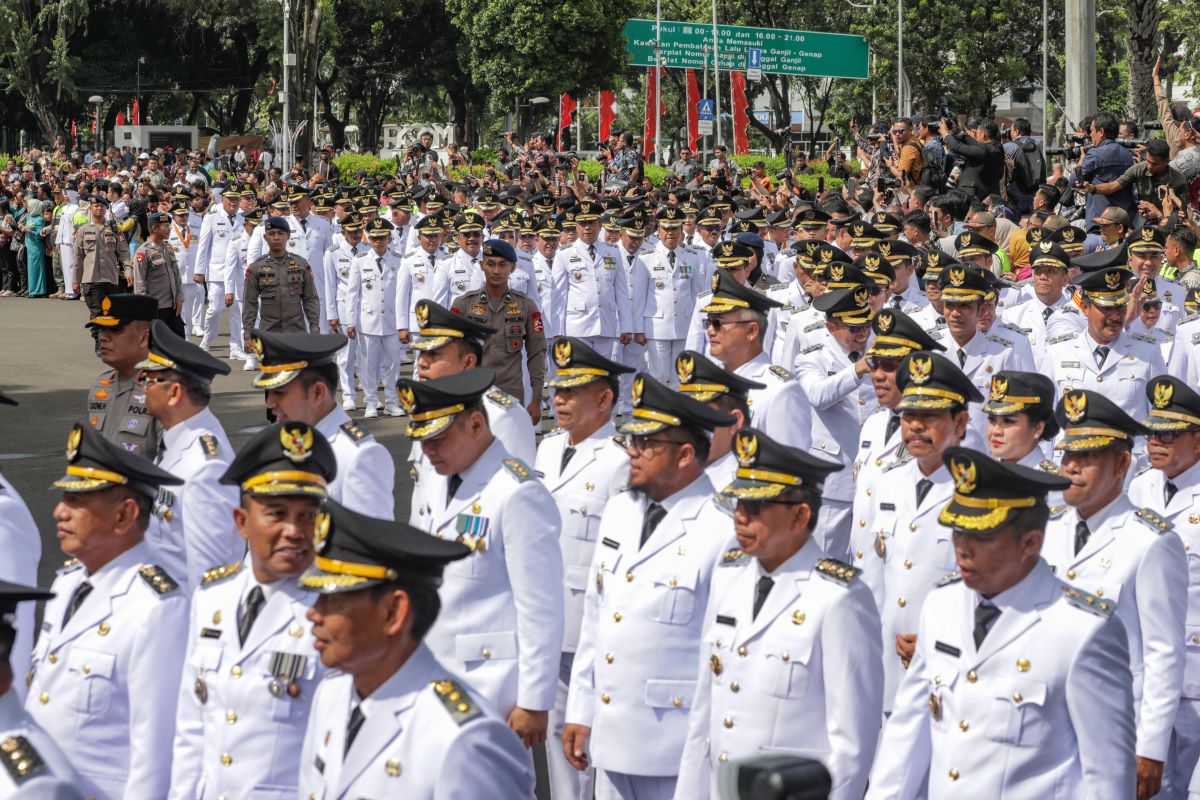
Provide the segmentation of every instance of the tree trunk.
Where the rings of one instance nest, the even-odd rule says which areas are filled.
[[[1128,0],[1126,5],[1129,28],[1129,78],[1127,96],[1128,112],[1133,119],[1141,120],[1156,119],[1156,113],[1152,77],[1152,72],[1156,57],[1154,45],[1158,21],[1158,0]]]

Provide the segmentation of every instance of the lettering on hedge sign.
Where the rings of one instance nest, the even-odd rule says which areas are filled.
[[[869,49],[865,38],[857,35],[726,25],[718,25],[719,69],[726,71],[747,70],[749,51],[760,50],[761,73],[822,77],[867,79]],[[705,47],[711,64],[712,26],[698,23],[663,21],[661,31],[661,54],[666,68],[703,68],[705,64]],[[630,19],[623,28],[632,65],[653,67],[656,41],[656,24],[654,20]]]

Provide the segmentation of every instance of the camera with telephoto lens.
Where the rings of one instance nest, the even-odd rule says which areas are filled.
[[[1082,149],[1074,145],[1067,145],[1062,147],[1051,147],[1046,149],[1046,154],[1050,156],[1059,155],[1063,156],[1065,160],[1071,161],[1078,160],[1082,154]]]
[[[1150,130],[1161,130],[1163,126],[1161,120],[1151,120],[1137,123],[1141,129]]]
[[[570,162],[573,159],[578,157],[576,152],[572,151],[567,151],[563,152],[559,152],[555,153],[556,158],[560,161]]]
[[[1129,137],[1119,137],[1115,139],[1116,143],[1123,147],[1131,149],[1141,146],[1144,146],[1149,140]]]

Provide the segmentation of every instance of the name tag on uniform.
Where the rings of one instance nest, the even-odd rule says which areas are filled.
[[[605,536],[602,540],[602,544],[607,547],[614,549],[619,549],[619,543]]]
[[[716,615],[716,623],[725,625],[736,626],[736,618],[728,616],[722,615]]]
[[[1074,361],[1062,361],[1061,364],[1061,368],[1075,369],[1080,368],[1081,365],[1080,362]]]
[[[314,760],[314,765],[318,772],[322,774],[324,773],[325,766],[325,762],[317,755]]]
[[[961,652],[960,648],[955,647],[946,643],[939,641],[935,641],[935,650],[956,657],[960,656]]]
[[[862,440],[860,443],[860,449],[868,448],[871,444],[871,440]]]
[[[203,628],[200,635],[203,639],[219,639],[222,633],[220,629],[207,628]]]
[[[885,511],[895,511],[895,503],[880,503],[880,510]]]

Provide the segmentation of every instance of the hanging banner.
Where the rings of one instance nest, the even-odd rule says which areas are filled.
[[[699,126],[699,103],[701,99],[698,81],[695,69],[687,69],[686,74],[686,80],[687,96],[686,100],[687,116],[688,145],[693,154],[697,152],[700,137]]]
[[[733,123],[733,155],[743,155],[748,153],[748,143],[747,126],[749,125],[748,106],[746,95],[746,75],[742,72],[732,71],[730,75],[730,99]]]
[[[576,110],[578,106],[577,102],[567,93],[563,93],[560,98],[560,107],[558,127],[556,142],[556,149],[560,151],[563,149],[562,144],[562,133],[564,129],[568,128],[573,124],[572,115]]]

